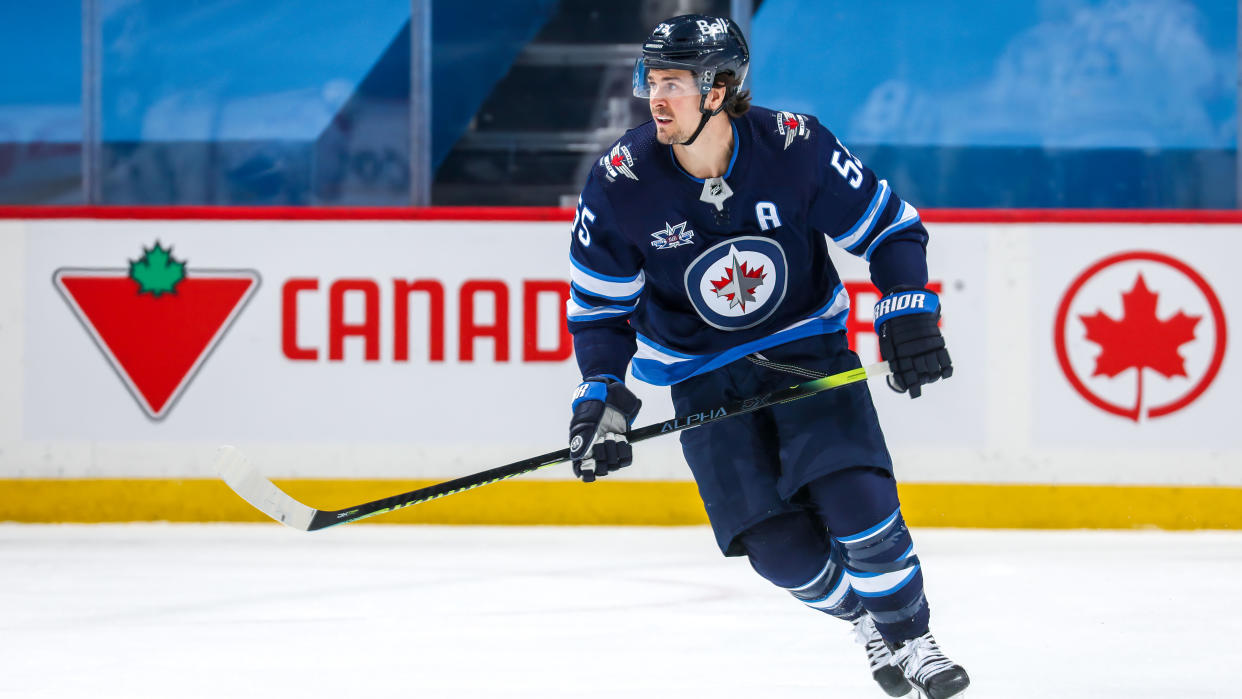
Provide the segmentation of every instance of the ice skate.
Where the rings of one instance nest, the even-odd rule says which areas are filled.
[[[890,697],[904,697],[910,692],[911,686],[899,668],[893,663],[893,655],[882,637],[877,630],[869,614],[863,614],[854,624],[855,641],[864,646],[873,678]]]
[[[902,671],[906,679],[918,690],[922,699],[947,699],[951,697],[960,697],[971,681],[962,667],[954,663],[943,654],[929,631],[921,636],[909,640],[892,650],[895,663]]]

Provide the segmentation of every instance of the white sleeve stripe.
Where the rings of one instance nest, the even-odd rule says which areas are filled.
[[[615,300],[630,299],[636,297],[644,287],[645,281],[645,272],[641,271],[631,280],[624,280],[620,278],[602,278],[602,276],[588,270],[571,257],[571,266],[570,270],[571,282],[585,292],[592,295]]]
[[[600,280],[605,281],[623,283],[633,282],[643,276],[642,271],[632,276],[624,277],[610,276],[595,271],[578,261],[571,254],[570,259],[571,265],[588,275]]]
[[[906,228],[914,223],[919,221],[919,214],[916,208],[903,201],[902,200],[898,218],[881,232],[868,246],[863,256],[868,261],[876,248],[881,242],[891,234],[897,232]]]
[[[632,301],[642,294],[641,288],[630,296],[621,297],[605,296],[601,294],[592,292],[574,282],[571,282],[571,289],[579,293],[585,294],[617,302]]]
[[[851,229],[841,236],[834,237],[834,241],[842,248],[847,250],[869,234],[873,229],[877,220],[887,206],[890,191],[886,180],[881,180],[875,196],[863,216]]]
[[[579,290],[571,286],[570,297],[572,301],[580,307],[589,309],[598,308],[624,308],[632,311],[637,308],[637,302],[629,304],[620,304],[598,303],[594,302],[587,298],[582,297],[579,293]]]
[[[627,315],[633,312],[634,308],[613,306],[599,307],[588,307],[580,305],[571,299],[566,304],[567,320],[581,322]]]

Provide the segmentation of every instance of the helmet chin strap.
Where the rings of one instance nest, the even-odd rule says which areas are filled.
[[[711,118],[722,111],[730,100],[727,95],[719,107],[713,111],[706,109],[705,105],[707,94],[703,94],[701,98],[699,110],[702,115],[698,126],[689,139],[679,145],[688,146],[693,144]]]

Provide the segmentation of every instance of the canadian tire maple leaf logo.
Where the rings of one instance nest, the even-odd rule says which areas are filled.
[[[60,268],[53,276],[54,285],[148,418],[157,421],[165,418],[259,286],[259,274],[252,270],[195,269],[173,256],[172,246],[166,248],[157,241],[152,248],[145,248],[139,260],[131,260],[127,268]]]
[[[1150,250],[1114,254],[1089,266],[1070,285],[1061,300],[1054,327],[1057,360],[1070,385],[1091,404],[1107,412],[1137,422],[1172,414],[1194,402],[1213,382],[1223,362],[1227,340],[1225,313],[1214,290],[1198,272],[1176,258]],[[1127,391],[1113,380],[1125,381],[1133,368],[1134,401],[1128,404]],[[1106,312],[1099,306],[1120,294],[1121,314]],[[1151,278],[1159,279],[1166,298],[1148,283]],[[1158,308],[1162,303],[1165,309],[1162,316]]]
[[[185,278],[185,263],[174,259],[171,254],[171,247],[165,250],[157,240],[153,248],[144,250],[144,254],[139,260],[130,262],[129,277],[139,284],[139,293],[149,293],[157,297],[165,293],[175,293],[176,286]]]

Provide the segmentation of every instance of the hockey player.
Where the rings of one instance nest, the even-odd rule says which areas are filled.
[[[926,289],[926,232],[919,215],[812,116],[751,106],[743,86],[749,59],[745,38],[729,19],[687,14],[661,22],[646,41],[634,72],[634,94],[648,100],[652,120],[627,132],[594,166],[582,191],[572,231],[568,319],[583,380],[574,393],[569,437],[574,473],[587,483],[629,464],[633,456],[624,436],[641,404],[623,383],[628,365],[636,379],[670,387],[677,414],[686,414],[861,365],[845,339],[848,297],[828,256],[826,239],[869,262],[872,281],[883,294],[874,316],[881,353],[892,369],[890,387],[918,398],[924,385],[952,375],[951,364],[938,326],[939,298]],[[956,696],[970,683],[965,670],[945,656],[928,630],[929,614],[918,556],[900,510],[890,459],[866,383],[860,383],[682,432],[681,442],[721,550],[726,556],[746,555],[755,571],[814,609],[853,623],[876,680],[890,696],[904,696],[912,685],[932,699]]]

